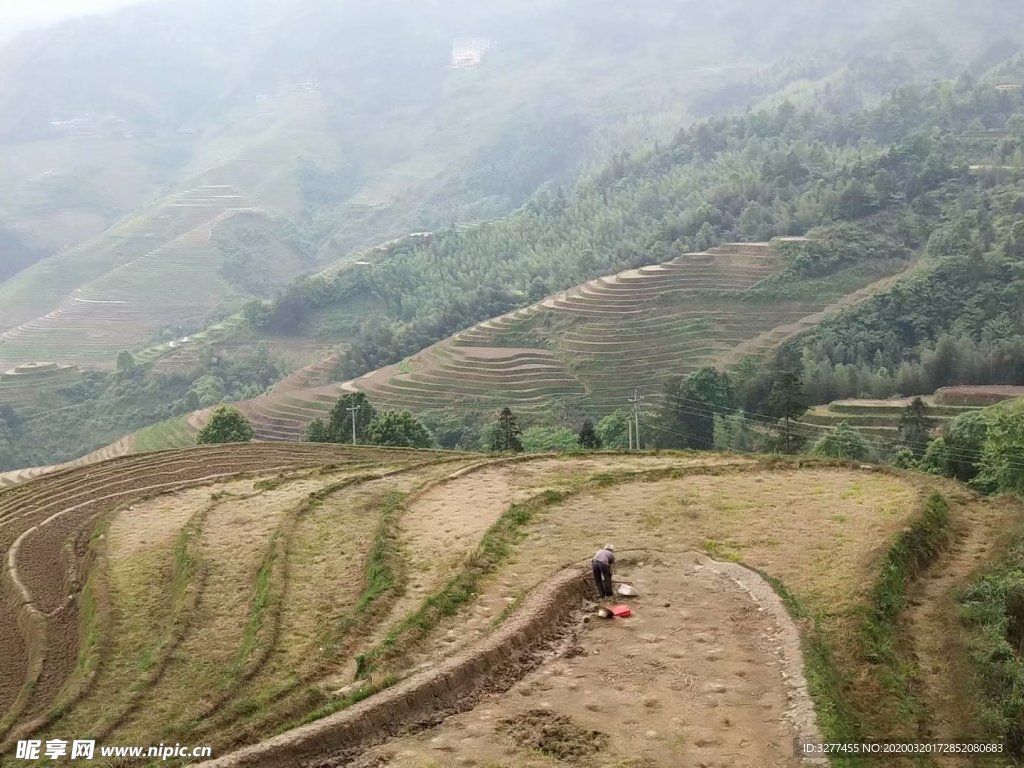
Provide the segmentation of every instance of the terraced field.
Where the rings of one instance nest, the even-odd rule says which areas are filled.
[[[113,369],[118,350],[143,348],[152,336],[164,327],[203,322],[230,292],[219,273],[220,259],[210,237],[218,224],[238,212],[252,208],[234,189],[223,187],[200,187],[171,197],[165,205],[89,247],[50,259],[18,276],[0,291],[12,294],[16,305],[7,313],[0,312],[0,368],[48,359],[94,369]],[[64,285],[70,276],[78,276],[82,281]],[[42,315],[41,307],[53,307]]]
[[[79,378],[81,372],[74,366],[52,363],[30,363],[17,366],[0,375],[0,405],[8,405],[16,408],[24,414],[28,414],[39,407],[40,399],[52,392],[74,384]]]
[[[888,288],[899,278],[898,274],[861,286],[847,295],[819,295],[807,301],[793,301],[756,288],[785,267],[783,259],[771,243],[724,244],[705,253],[686,254],[666,263],[599,278],[528,307],[476,325],[401,362],[346,383],[283,389],[241,405],[256,427],[260,440],[295,440],[313,417],[323,417],[342,393],[364,391],[376,407],[406,409],[418,412],[447,408],[488,410],[508,405],[526,413],[559,406],[597,417],[621,406],[636,384],[650,397],[657,394],[665,379],[708,365],[729,366],[751,356],[765,357],[784,342],[834,314]],[[310,377],[310,386],[322,380]]]
[[[897,442],[900,420],[913,399],[909,397],[900,399],[877,400],[867,399],[853,399],[834,401],[828,405],[813,407],[801,420],[810,436],[817,436],[845,421],[880,445]],[[1024,387],[996,386],[959,386],[942,388],[932,395],[921,398],[928,407],[927,417],[932,420],[935,431],[939,430],[951,420],[962,414],[1018,397],[1024,397]]]
[[[536,751],[568,749],[583,765],[799,765],[791,740],[817,737],[831,725],[814,714],[826,701],[807,687],[801,648],[813,624],[793,622],[768,583],[738,560],[782,581],[836,647],[836,674],[870,690],[875,674],[840,639],[850,638],[889,542],[916,519],[930,493],[946,492],[954,525],[1003,526],[1020,511],[1008,503],[985,503],[931,478],[819,463],[790,464],[715,454],[491,458],[465,454],[254,443],[131,456],[57,473],[0,492],[0,551],[4,552],[0,634],[0,755],[18,738],[92,734],[103,744],[211,744],[221,766],[469,764],[468,759],[516,768],[537,765]],[[608,538],[619,546],[618,575],[638,587],[633,618],[600,624],[590,620],[592,586],[580,565]],[[901,735],[902,721],[863,712],[876,737]],[[941,702],[946,689],[923,692],[926,703]],[[577,744],[533,743],[536,734]]]

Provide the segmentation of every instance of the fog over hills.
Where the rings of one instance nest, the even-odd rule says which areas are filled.
[[[835,4],[811,0],[641,0],[628,4],[599,0],[387,0],[371,3],[330,0],[154,0],[112,9],[103,4],[73,6],[76,11],[104,11],[32,28],[0,47],[0,374],[33,363],[73,364],[86,371],[111,372],[122,349],[149,363],[211,327],[232,335],[246,304],[278,298],[296,278],[344,269],[365,259],[368,250],[411,234],[466,227],[502,218],[539,194],[565,194],[594,174],[615,173],[623,157],[655,151],[697,120],[790,103],[846,115],[876,104],[902,84],[982,74],[1020,49],[1021,21],[1009,2],[986,0],[967,9],[952,0]],[[313,338],[280,344],[296,353],[275,361],[283,371],[312,362],[320,352],[353,336],[356,313]],[[180,396],[159,396],[159,414],[178,415]],[[237,396],[268,385],[262,376],[237,386]],[[47,6],[53,19],[73,9],[70,4]],[[518,247],[543,252],[543,245],[525,241]],[[654,196],[649,207],[657,211],[666,199]],[[132,428],[149,418],[133,411]],[[24,12],[5,17],[21,24]]]
[[[0,763],[52,764],[61,757],[186,768],[535,766],[853,765],[857,754],[906,751],[915,765],[1024,764],[1024,13],[1014,0],[0,0],[0,696]]]

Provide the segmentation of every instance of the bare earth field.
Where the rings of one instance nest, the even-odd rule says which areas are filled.
[[[629,766],[800,765],[793,743],[835,726],[814,713],[824,703],[820,667],[804,667],[808,641],[820,635],[835,645],[835,676],[871,691],[875,674],[849,645],[889,547],[916,520],[929,496],[939,490],[949,501],[954,543],[928,576],[907,588],[913,599],[902,622],[919,638],[949,637],[958,631],[950,596],[995,551],[985,543],[1020,514],[1016,504],[980,500],[931,477],[857,467],[712,454],[679,454],[506,457],[288,444],[256,444],[139,455],[56,473],[0,492],[0,541],[5,551],[0,626],[0,756],[20,737],[66,738],[87,732],[107,744],[211,743],[218,766]],[[951,669],[950,643],[921,641],[911,647],[928,716],[938,731],[950,724],[964,668],[942,685],[938,671]],[[617,546],[617,576],[637,586],[630,619],[597,620],[587,565],[594,550],[609,540]]]
[[[626,620],[581,622],[565,647],[503,695],[446,721],[441,728],[391,742],[368,753],[364,763],[418,768],[430,765],[479,765],[524,768],[578,763],[613,766],[797,766],[787,676],[777,645],[782,630],[774,617],[755,602],[746,590],[723,573],[699,563],[700,555],[658,557],[628,569],[628,575],[643,597],[629,601],[637,614]]]

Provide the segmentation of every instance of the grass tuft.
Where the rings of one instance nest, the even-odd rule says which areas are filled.
[[[904,606],[906,587],[934,561],[951,540],[950,509],[947,501],[939,493],[934,493],[927,501],[922,515],[896,538],[883,561],[879,578],[870,594],[870,601],[862,626],[867,656],[873,663],[895,666],[898,658],[896,620]]]
[[[563,501],[568,494],[560,491],[546,490],[523,503],[512,505],[483,536],[477,547],[470,555],[461,571],[450,579],[440,591],[427,598],[420,608],[395,626],[380,643],[357,657],[357,679],[366,679],[384,664],[402,656],[406,650],[424,638],[442,618],[455,615],[461,607],[474,597],[484,576],[494,571],[510,553],[513,546],[519,539],[522,528],[543,508]]]

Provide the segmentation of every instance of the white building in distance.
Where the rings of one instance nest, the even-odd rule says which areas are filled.
[[[453,44],[451,67],[456,68],[470,68],[478,66],[482,61],[487,52],[491,50],[495,45],[494,41],[474,38],[458,40]]]

